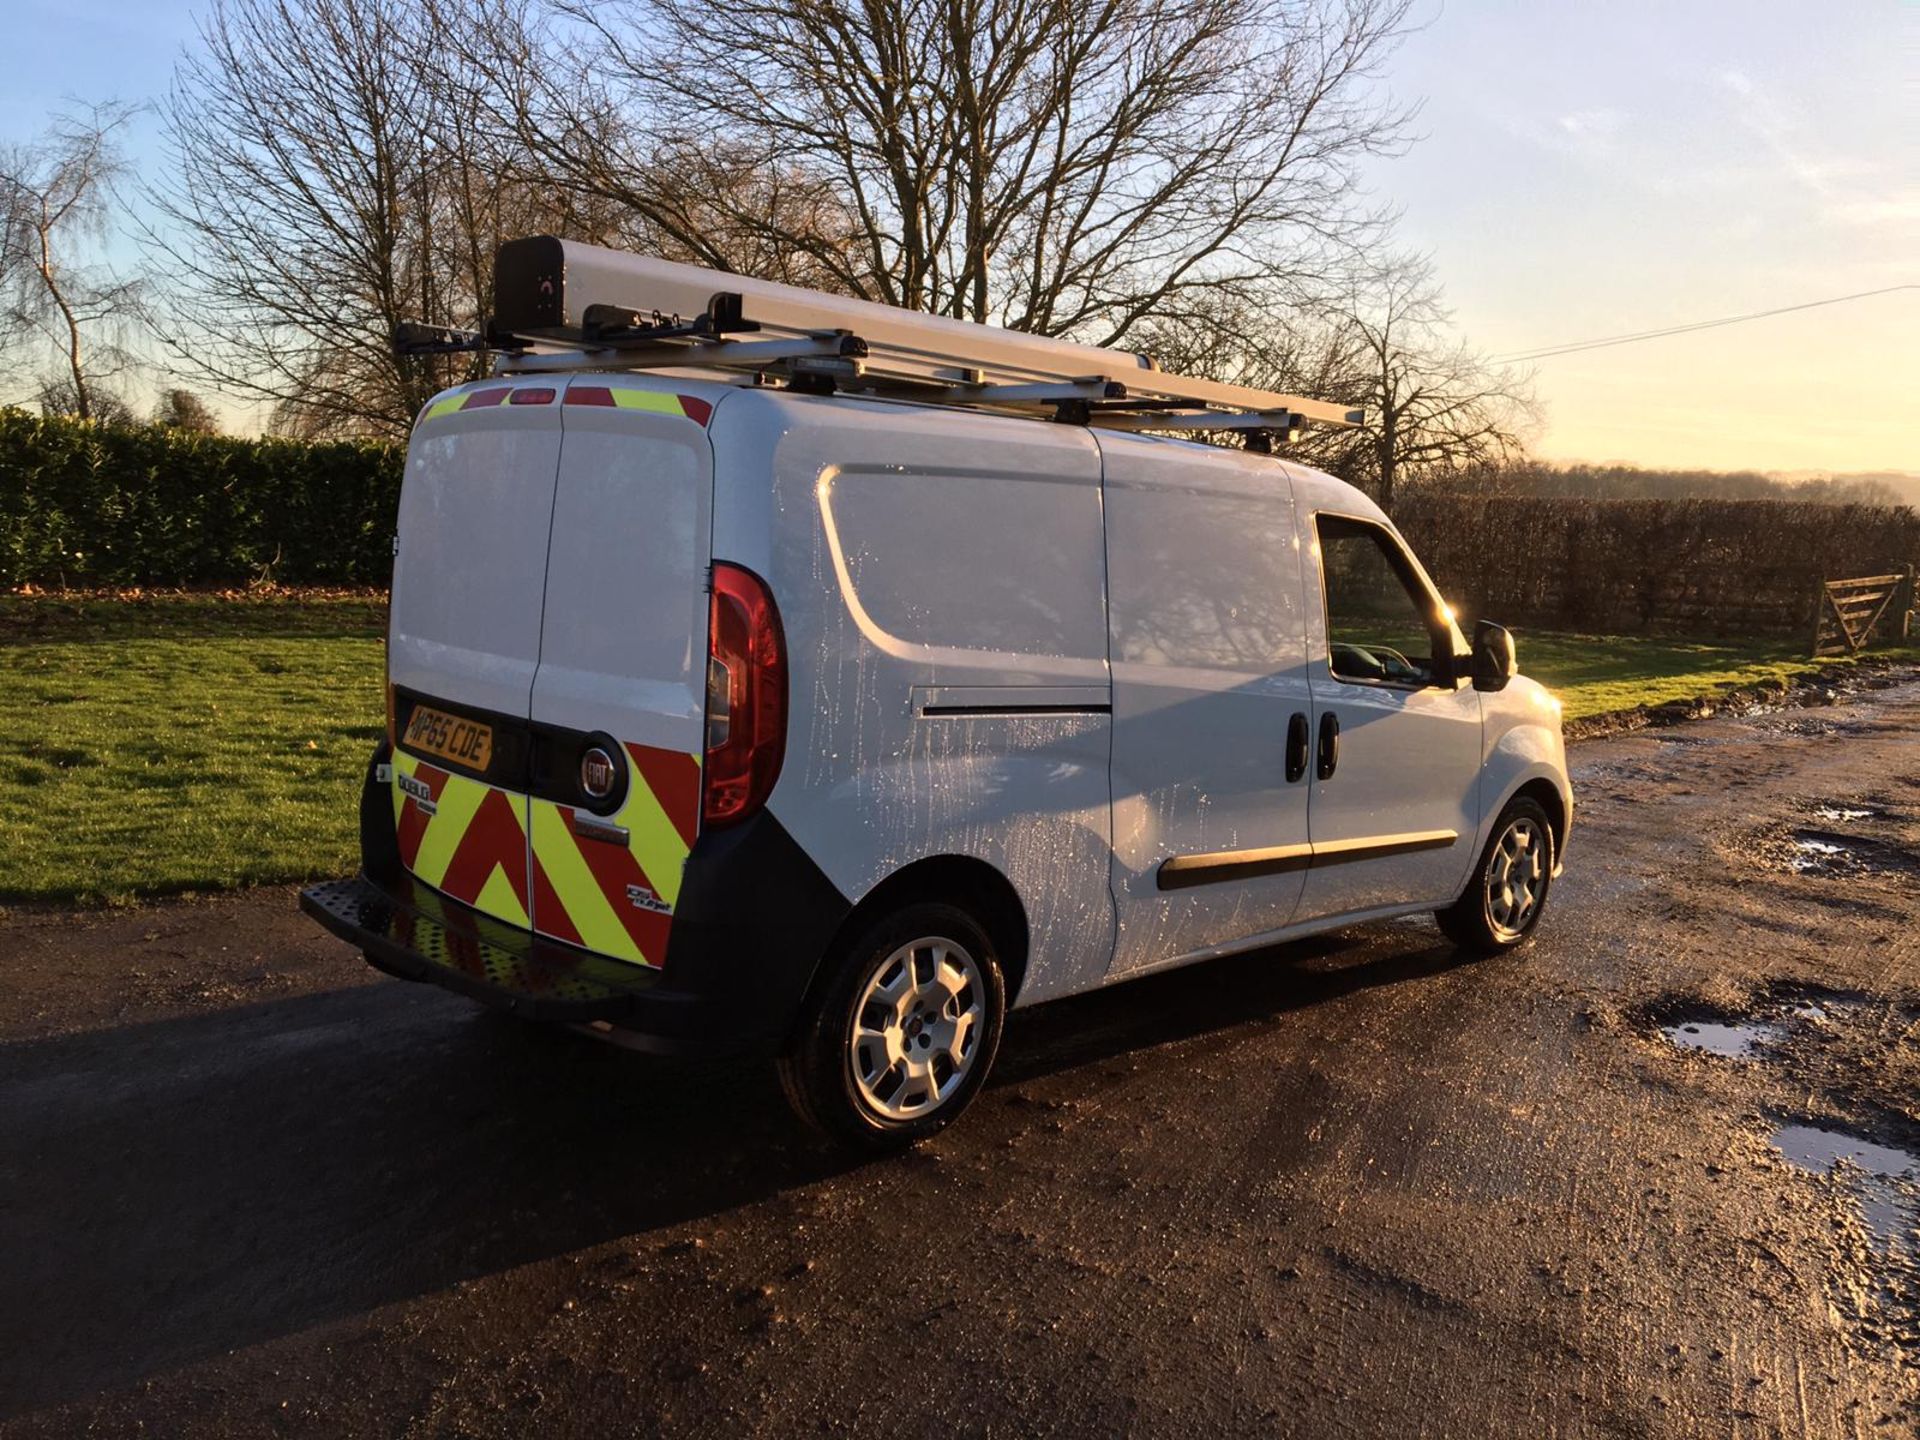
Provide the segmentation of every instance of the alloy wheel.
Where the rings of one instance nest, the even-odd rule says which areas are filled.
[[[1503,940],[1517,939],[1526,929],[1544,898],[1549,868],[1547,838],[1533,819],[1522,815],[1512,820],[1500,837],[1487,867],[1486,882],[1487,912],[1496,935]]]
[[[948,937],[926,936],[896,948],[875,966],[861,986],[848,1041],[849,1071],[862,1101],[879,1119],[896,1122],[914,1119],[935,1110],[961,1086],[973,1065],[986,1008],[979,964],[966,948]]]

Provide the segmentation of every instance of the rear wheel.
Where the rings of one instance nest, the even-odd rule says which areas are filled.
[[[800,1116],[843,1144],[866,1150],[900,1148],[930,1137],[950,1123],[976,1095],[996,1054],[1005,1013],[1004,983],[997,953],[987,932],[968,913],[948,904],[915,903],[874,921],[841,951],[792,1051],[779,1062],[783,1086]]]
[[[1553,832],[1544,808],[1531,798],[1522,795],[1509,802],[1500,815],[1465,893],[1454,905],[1435,914],[1442,932],[1459,946],[1481,953],[1497,953],[1523,944],[1540,920],[1551,883],[1553,863]]]

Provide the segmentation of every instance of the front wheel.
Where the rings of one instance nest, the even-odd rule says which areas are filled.
[[[1522,795],[1509,802],[1499,818],[1464,894],[1454,905],[1435,913],[1442,932],[1459,946],[1483,954],[1497,953],[1523,944],[1540,920],[1551,883],[1553,864],[1553,830],[1542,805]]]
[[[949,1124],[977,1094],[997,1051],[1005,1014],[1004,983],[997,953],[987,932],[967,913],[949,904],[915,903],[874,921],[841,951],[792,1051],[778,1063],[783,1086],[798,1115],[841,1143],[869,1151],[902,1148],[928,1138]]]

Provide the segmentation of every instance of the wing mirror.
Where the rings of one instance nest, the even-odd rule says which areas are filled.
[[[1496,692],[1504,689],[1517,672],[1516,650],[1512,634],[1502,626],[1484,620],[1475,623],[1471,659],[1471,677],[1473,686],[1477,691]]]

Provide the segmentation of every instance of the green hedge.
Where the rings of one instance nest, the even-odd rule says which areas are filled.
[[[1479,497],[1410,490],[1396,505],[1394,517],[1449,599],[1467,615],[1599,635],[1664,631],[1702,636],[1809,635],[1817,590],[1822,581],[1899,572],[1920,560],[1920,516],[1908,508],[1765,500],[1597,500],[1554,497]]]
[[[154,427],[105,426],[0,409],[0,585],[194,585],[238,582],[263,577],[287,584],[384,584],[391,575],[391,548],[404,452],[390,444],[348,442],[313,444],[285,440],[212,437]]]

